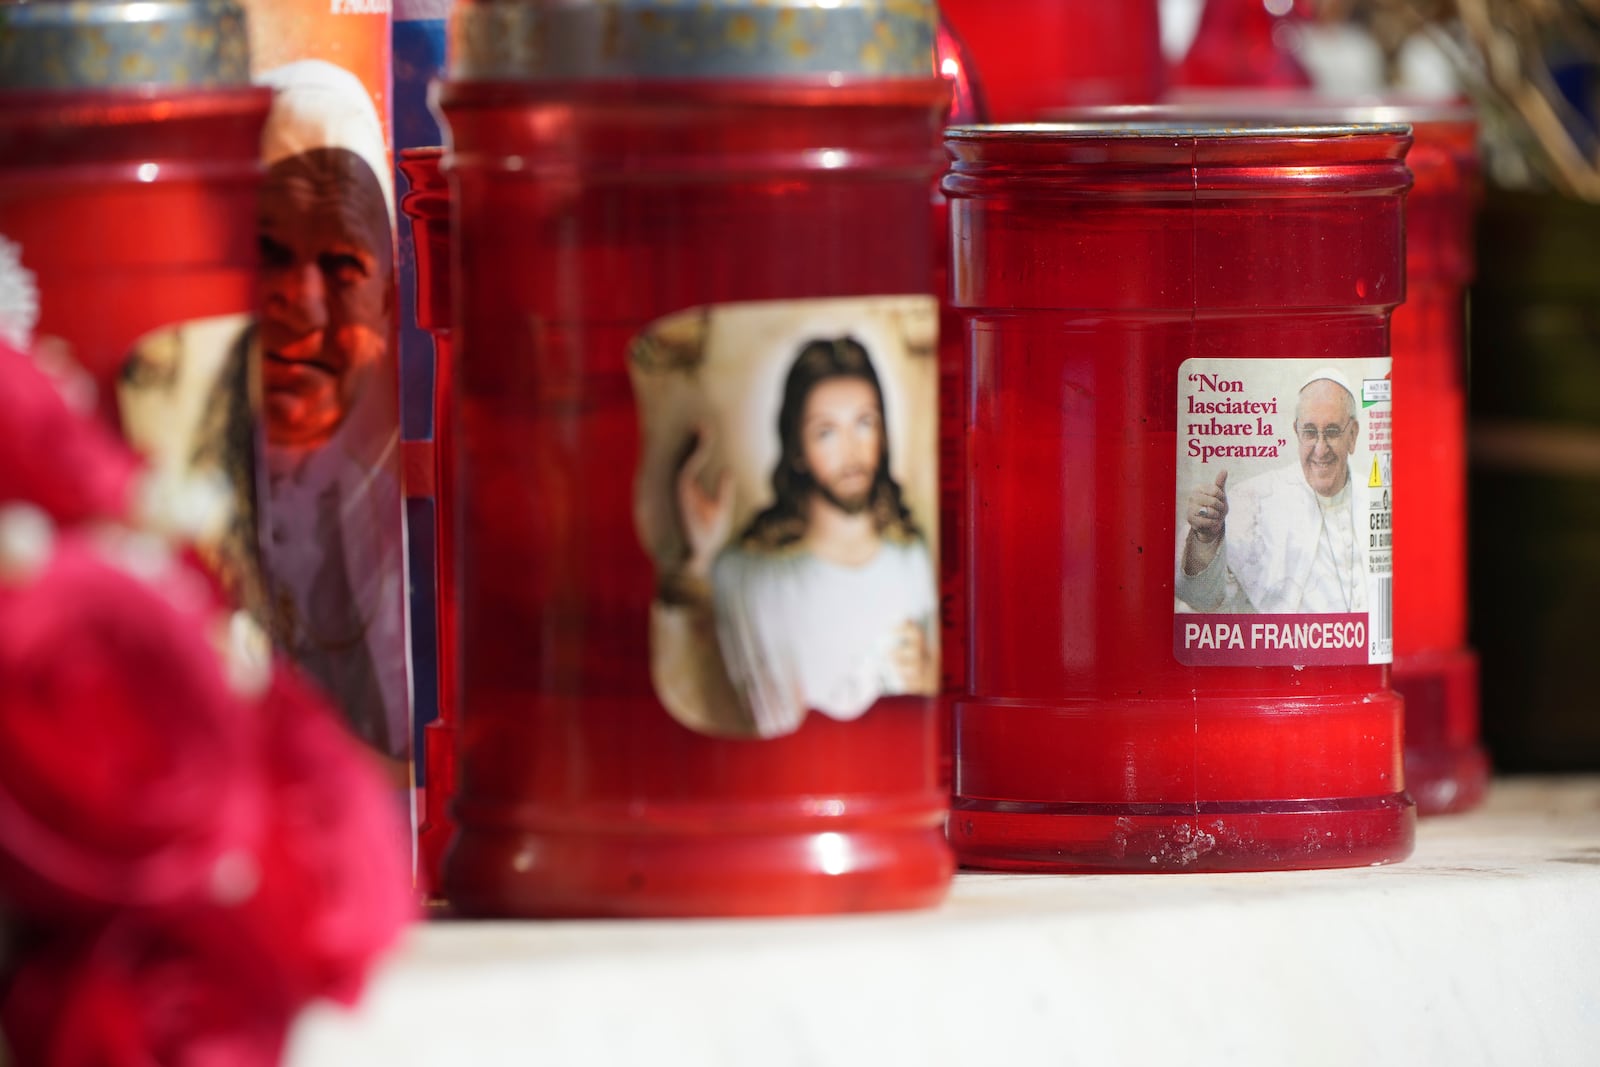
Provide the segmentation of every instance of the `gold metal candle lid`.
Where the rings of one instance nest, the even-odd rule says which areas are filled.
[[[148,87],[185,88],[217,88],[249,85],[249,54],[246,17],[235,0],[0,0],[0,92],[10,91]]]
[[[451,77],[457,80],[723,80],[826,77],[901,78],[932,77],[937,11],[935,0],[458,0],[451,17]]]

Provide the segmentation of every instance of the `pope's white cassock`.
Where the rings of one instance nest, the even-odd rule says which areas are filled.
[[[1310,487],[1299,464],[1292,464],[1254,476],[1229,489],[1225,535],[1214,561],[1196,576],[1183,573],[1184,543],[1179,540],[1176,585],[1179,608],[1211,613],[1346,613],[1367,611],[1366,575],[1368,570],[1362,501],[1353,473],[1339,493],[1323,498]]]
[[[401,758],[409,751],[410,740],[405,651],[400,489],[391,471],[392,456],[369,457],[370,433],[358,420],[348,420],[324,447],[308,450],[264,448],[261,458],[261,550],[276,634],[302,669],[319,681],[338,702],[355,731],[381,752]]]

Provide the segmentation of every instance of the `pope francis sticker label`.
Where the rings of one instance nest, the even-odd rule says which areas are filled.
[[[1354,665],[1392,662],[1392,443],[1389,358],[1358,359],[1190,359],[1180,367],[1178,387],[1174,651],[1179,661],[1192,665]]]

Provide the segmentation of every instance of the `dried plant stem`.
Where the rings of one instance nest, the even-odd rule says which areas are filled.
[[[1428,34],[1443,48],[1485,110],[1500,116],[1522,144],[1528,163],[1538,168],[1561,192],[1600,203],[1600,137],[1583,123],[1555,83],[1543,51],[1548,42],[1558,41],[1592,62],[1600,63],[1600,0],[1317,0],[1319,15],[1328,19],[1363,18],[1383,50],[1391,70],[1406,39],[1422,31]]]
[[[1586,200],[1600,201],[1600,161],[1586,155],[1572,135],[1562,113],[1569,110],[1535,48],[1539,28],[1533,18],[1557,21],[1564,12],[1538,10],[1549,6],[1549,0],[1525,0],[1524,4],[1492,3],[1488,0],[1455,0],[1460,23],[1482,59],[1482,74],[1490,87],[1521,120],[1548,159],[1552,179],[1566,192]]]

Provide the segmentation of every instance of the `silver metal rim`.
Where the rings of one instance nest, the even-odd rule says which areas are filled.
[[[1441,100],[1410,100],[1385,96],[1319,99],[1283,98],[1239,93],[1174,100],[1168,103],[1062,109],[1050,118],[1065,124],[1093,123],[1230,124],[1264,122],[1314,126],[1326,124],[1353,125],[1386,124],[1463,123],[1476,121],[1476,111],[1470,103]]]
[[[1021,138],[1044,141],[1145,140],[1156,141],[1179,140],[1223,140],[1243,138],[1305,139],[1331,139],[1358,136],[1403,136],[1412,134],[1412,126],[1404,123],[1316,123],[1312,124],[1238,123],[1228,125],[1176,124],[1169,122],[1079,122],[952,126],[945,130],[946,139],[963,141],[1014,140]]]

